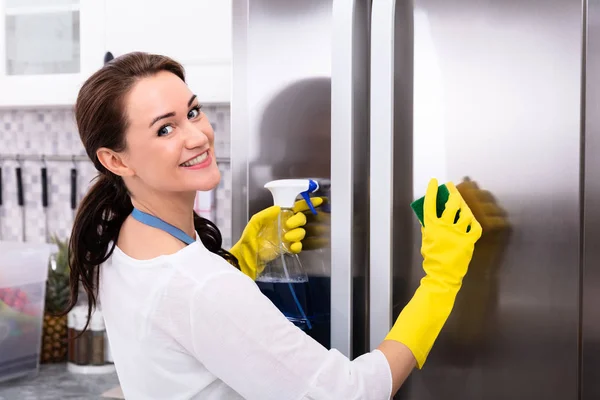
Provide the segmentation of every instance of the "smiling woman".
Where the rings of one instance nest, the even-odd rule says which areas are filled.
[[[196,191],[212,190],[221,180],[214,152],[214,130],[187,84],[182,66],[167,57],[134,52],[111,61],[88,79],[80,90],[75,109],[78,128],[85,150],[99,172],[99,177],[79,207],[70,240],[71,300],[65,314],[78,302],[80,283],[88,296],[89,312],[100,302],[119,380],[126,399],[196,399],[200,398],[277,400],[286,399],[389,399],[416,365],[421,367],[451,308],[481,229],[455,187],[448,183],[450,194],[444,215],[438,219],[435,209],[438,182],[431,181],[425,201],[424,264],[428,275],[381,347],[352,361],[334,349],[326,349],[287,319],[260,291],[251,277],[257,276],[261,233],[277,221],[281,209],[274,206],[253,216],[238,243],[229,252],[221,248],[221,234],[215,225],[192,212]],[[306,218],[299,214],[309,206],[299,201],[297,214],[286,222],[284,240],[290,242],[290,251],[301,251]],[[312,199],[313,206],[319,206],[323,199]],[[460,208],[460,220],[451,223]]]

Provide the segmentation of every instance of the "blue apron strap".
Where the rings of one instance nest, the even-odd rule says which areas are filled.
[[[141,211],[136,208],[134,208],[131,215],[135,219],[140,222],[149,226],[157,228],[162,230],[170,234],[188,245],[194,243],[196,239],[194,239],[178,228],[164,221],[159,218]]]

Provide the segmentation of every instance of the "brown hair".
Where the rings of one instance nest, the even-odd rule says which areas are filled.
[[[69,243],[70,288],[71,294],[70,301],[62,315],[67,314],[78,302],[80,283],[87,295],[88,303],[88,323],[93,309],[96,305],[100,266],[110,257],[115,247],[122,224],[133,209],[129,193],[122,179],[108,170],[101,164],[96,155],[97,150],[103,147],[122,152],[126,148],[125,135],[128,125],[125,109],[125,98],[138,80],[165,71],[173,73],[185,82],[185,75],[183,67],[175,61],[167,57],[139,52],[134,52],[119,57],[111,61],[89,78],[80,89],[75,106],[75,116],[81,140],[89,157],[99,172],[97,179],[79,206],[75,219]],[[222,237],[218,228],[210,221],[201,217],[194,213],[194,226],[201,240],[208,250],[219,255],[235,266],[239,268],[238,261],[233,255],[222,248]]]

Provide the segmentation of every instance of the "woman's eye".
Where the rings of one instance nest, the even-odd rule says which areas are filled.
[[[197,118],[200,114],[200,106],[196,106],[189,111],[188,115],[188,119],[192,119]]]
[[[158,134],[159,136],[163,136],[168,134],[172,132],[173,128],[173,127],[169,125],[165,125],[159,129]]]

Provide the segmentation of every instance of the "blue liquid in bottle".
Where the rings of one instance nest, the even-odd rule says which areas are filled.
[[[256,283],[264,295],[283,313],[285,317],[328,349],[330,345],[330,277],[315,277],[311,276],[307,279],[291,282],[284,279],[259,279]],[[298,305],[301,305],[302,313]]]
[[[307,299],[308,291],[308,280],[294,281],[288,281],[284,279],[276,278],[268,278],[257,281],[259,288],[287,318],[297,326],[303,330],[307,330],[310,324],[309,315],[307,315],[307,309],[308,303]]]

